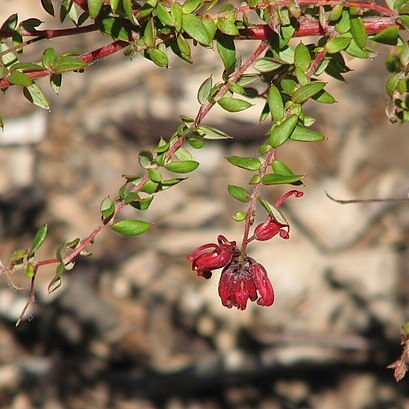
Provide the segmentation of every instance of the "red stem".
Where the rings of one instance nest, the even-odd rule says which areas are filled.
[[[345,7],[356,7],[360,9],[371,10],[375,11],[387,16],[397,16],[396,12],[386,7],[377,4],[373,1],[363,2],[346,1],[342,1],[342,3],[338,0],[299,0],[296,2],[300,5],[311,6],[335,6],[341,4]],[[247,12],[252,10],[256,8],[259,9],[263,9],[269,7],[273,7],[288,6],[290,0],[279,0],[270,2],[260,3],[256,7],[244,6],[241,7],[236,10],[238,12]]]
[[[310,19],[306,19],[301,22],[295,32],[293,37],[318,36],[333,34],[335,30],[333,26],[328,26],[324,28],[320,25],[319,21]],[[391,27],[398,26],[395,19],[388,17],[372,17],[363,19],[364,26],[367,34],[375,34],[387,28]],[[260,24],[249,28],[241,29],[239,38],[251,40],[264,40],[270,38],[273,32],[269,26],[265,24]]]
[[[112,43],[105,46],[84,54],[76,58],[87,63],[90,63],[106,57],[124,48],[129,45],[129,43],[121,40],[117,40]],[[28,73],[25,74],[31,79],[35,79],[45,77],[53,74],[53,70],[49,69],[45,69],[45,70]],[[6,88],[12,85],[7,78],[0,79],[0,89]]]

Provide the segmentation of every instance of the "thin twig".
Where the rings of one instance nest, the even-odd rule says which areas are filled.
[[[347,200],[343,199],[337,199],[332,196],[326,191],[325,192],[326,196],[331,200],[337,203],[342,204],[364,203],[372,203],[387,202],[391,203],[396,202],[407,202],[409,201],[409,197],[405,198],[383,198],[361,199],[351,199]]]

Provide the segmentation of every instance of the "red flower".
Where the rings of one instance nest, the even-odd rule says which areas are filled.
[[[269,306],[273,304],[275,297],[273,288],[266,271],[264,267],[260,263],[255,263],[250,266],[250,270],[252,277],[254,283],[256,288],[260,295],[260,297],[257,301],[257,304],[264,306]]]
[[[269,240],[277,234],[284,239],[289,239],[289,224],[283,224],[279,222],[274,218],[270,214],[264,223],[259,224],[254,231],[254,237],[256,240],[263,241]]]
[[[264,241],[269,240],[278,234],[284,239],[289,239],[289,232],[290,228],[288,223],[281,223],[277,220],[271,214],[267,216],[266,221],[256,226],[252,239],[260,241]],[[275,208],[279,208],[284,202],[286,200],[291,196],[299,197],[303,196],[303,192],[296,190],[290,190],[280,197],[275,203]]]
[[[229,308],[236,307],[240,310],[246,309],[248,298],[252,301],[258,300],[257,303],[262,306],[269,306],[273,304],[274,300],[274,291],[271,283],[263,266],[259,263],[255,263],[253,259],[246,257],[244,264],[240,264],[238,256],[230,262],[223,270],[221,276],[218,288],[219,295],[223,305]],[[261,297],[258,298],[258,292]]]
[[[217,237],[218,244],[210,243],[200,246],[190,254],[187,258],[192,264],[192,269],[196,271],[197,275],[208,279],[212,276],[212,270],[221,268],[227,265],[232,259],[233,255],[240,254],[235,241],[229,242],[224,236],[220,235]]]
[[[245,309],[247,305],[247,300],[255,301],[257,298],[256,288],[251,275],[247,268],[245,268],[239,264],[238,259],[235,259],[227,266],[223,270],[219,281],[218,292],[223,305],[229,308],[236,307],[241,310]]]

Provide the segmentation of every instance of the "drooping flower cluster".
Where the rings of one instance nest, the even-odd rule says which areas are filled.
[[[257,300],[258,305],[267,306],[273,305],[274,300],[274,291],[266,271],[263,266],[250,257],[246,256],[242,259],[240,251],[236,245],[236,241],[228,241],[224,236],[220,235],[217,237],[218,244],[210,243],[198,247],[192,254],[187,257],[192,264],[192,269],[196,271],[197,275],[207,279],[211,277],[212,271],[223,267],[218,288],[219,295],[223,305],[229,308],[234,307],[243,310],[246,308],[248,298],[252,301]]]
[[[187,258],[192,264],[192,269],[201,277],[208,279],[212,276],[213,270],[223,268],[219,282],[218,291],[223,305],[229,308],[235,307],[241,310],[246,308],[248,300],[255,301],[262,306],[269,306],[273,304],[275,296],[273,287],[264,267],[239,249],[235,241],[230,241],[220,234],[216,243],[208,243],[198,247]],[[264,241],[269,240],[278,234],[283,239],[289,239],[289,224],[277,220],[273,215],[269,214],[264,222],[255,227],[253,236],[246,241],[249,242],[253,240]],[[275,205],[277,209],[289,197],[293,195],[297,197],[303,196],[301,191],[292,190],[285,194],[276,201]]]

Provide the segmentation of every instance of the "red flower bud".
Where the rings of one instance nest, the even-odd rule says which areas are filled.
[[[259,224],[255,229],[254,233],[254,237],[256,240],[263,241],[269,240],[277,234],[284,239],[289,239],[289,225],[280,223],[271,216],[269,215],[264,223]]]
[[[200,246],[190,254],[187,258],[192,264],[192,269],[196,271],[197,275],[207,279],[211,277],[213,270],[224,267],[231,261],[233,254],[238,251],[235,241],[229,242],[224,236],[220,235],[218,237],[218,244],[210,243]]]

